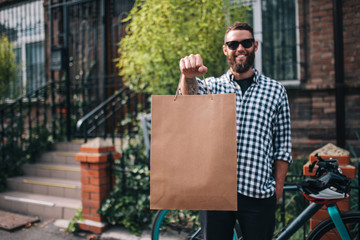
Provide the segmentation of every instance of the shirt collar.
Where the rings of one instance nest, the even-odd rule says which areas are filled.
[[[255,75],[254,79],[254,83],[258,84],[256,83],[258,83],[260,74],[259,73],[255,68],[253,68],[254,74]],[[234,76],[231,71],[230,69],[229,69],[226,74],[229,81],[234,81]]]

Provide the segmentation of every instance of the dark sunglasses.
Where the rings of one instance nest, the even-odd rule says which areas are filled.
[[[238,47],[240,43],[244,48],[248,48],[252,47],[253,44],[255,40],[253,39],[245,39],[241,41],[230,41],[226,42],[226,45],[232,50],[236,50]]]

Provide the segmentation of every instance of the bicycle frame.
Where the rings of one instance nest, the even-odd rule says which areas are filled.
[[[282,240],[289,239],[302,225],[306,223],[306,221],[312,217],[318,210],[320,210],[323,205],[322,204],[312,203],[305,209],[305,210],[301,212],[301,214],[296,217],[285,229],[276,239],[277,240]]]
[[[166,215],[169,210],[163,210],[159,218],[159,219],[158,223],[161,224],[162,220]],[[201,228],[200,228],[187,240],[193,240],[198,235],[201,230]],[[160,226],[156,225],[158,226],[155,226],[155,232],[156,230],[155,235],[158,236],[159,234]],[[237,240],[236,234],[234,232],[233,240]],[[157,240],[159,239],[154,239]]]
[[[288,239],[302,226],[319,210],[320,210],[323,205],[324,204],[311,203],[305,210],[290,223],[276,239],[277,240],[283,240]],[[329,204],[328,206],[327,204],[327,209],[332,220],[333,220],[334,224],[343,240],[350,240],[350,237],[344,223],[343,222],[341,218],[340,213],[335,204]]]
[[[322,208],[322,206],[326,205],[329,215],[342,239],[343,240],[351,240],[347,229],[342,219],[339,211],[335,204],[336,203],[323,204],[312,202],[309,206],[302,211],[291,223],[284,228],[282,232],[277,235],[276,240],[286,240],[291,238],[295,232],[299,230],[310,218]],[[288,185],[284,186],[284,190],[296,190],[299,188],[294,185]],[[162,220],[165,216],[169,210],[163,210],[160,216],[160,221],[157,222],[161,224]],[[190,240],[195,239],[201,230],[201,227],[188,239]],[[160,226],[155,226],[155,230],[158,231],[160,230]],[[235,232],[232,240],[237,240]],[[158,235],[158,232],[155,234]],[[159,239],[154,239],[157,240]]]
[[[327,207],[328,211],[331,218],[340,235],[343,240],[350,240],[350,237],[348,232],[341,218],[340,213],[337,208],[335,204],[333,204],[328,206]]]

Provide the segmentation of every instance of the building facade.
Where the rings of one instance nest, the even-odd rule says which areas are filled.
[[[231,4],[244,4],[248,7],[249,21],[254,27],[255,37],[260,43],[256,58],[255,67],[261,72],[283,83],[287,89],[291,110],[293,149],[294,155],[302,156],[330,142],[352,151],[354,155],[360,155],[360,46],[358,42],[360,36],[360,0],[354,0],[265,0],[235,1]],[[14,88],[24,93],[33,90],[45,83],[52,81],[63,82],[63,92],[67,97],[59,97],[61,109],[70,109],[70,102],[77,120],[122,87],[122,80],[117,74],[114,59],[118,57],[117,44],[125,33],[125,24],[122,20],[127,16],[135,1],[99,0],[28,0],[24,1],[0,0],[0,34],[5,33],[14,45],[22,70]]]
[[[319,0],[298,0],[299,12],[298,11],[300,35],[300,61],[302,66],[301,70],[300,85],[296,87],[288,88],[288,92],[291,106],[292,122],[292,133],[294,150],[294,154],[305,154],[330,142],[350,150],[353,156],[359,156],[360,128],[360,45],[358,41],[360,34],[360,2],[356,0],[333,1]]]

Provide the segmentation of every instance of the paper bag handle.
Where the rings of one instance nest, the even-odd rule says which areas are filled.
[[[174,99],[174,101],[176,101],[180,87],[181,81],[185,81],[185,77],[182,73],[179,80],[179,82],[176,93]],[[211,98],[212,101],[213,99],[213,97],[209,90],[208,86],[205,80],[204,73],[202,76],[207,89],[207,91]]]

